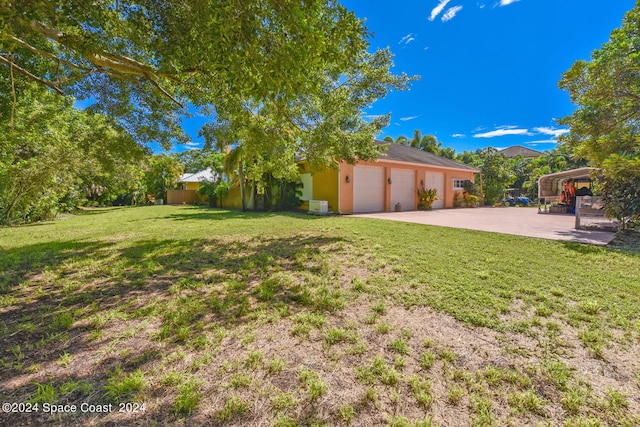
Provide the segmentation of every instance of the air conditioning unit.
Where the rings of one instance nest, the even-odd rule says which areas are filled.
[[[324,200],[309,200],[309,213],[318,214],[328,214],[328,201]]]

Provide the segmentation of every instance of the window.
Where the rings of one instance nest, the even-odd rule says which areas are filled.
[[[468,180],[464,179],[461,179],[455,178],[453,180],[453,186],[454,190],[460,190],[464,189],[464,182]]]

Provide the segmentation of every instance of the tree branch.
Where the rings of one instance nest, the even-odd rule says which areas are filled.
[[[85,71],[90,71],[90,69],[76,64],[70,61],[65,60],[51,53],[37,48],[18,38],[13,36],[9,36],[8,39],[13,41],[17,43],[28,50],[38,55],[44,56],[69,66]]]
[[[13,68],[22,74],[38,82],[39,83],[51,88],[59,94],[64,95],[64,92],[54,84],[37,76],[22,68],[0,55],[0,61]]]
[[[164,89],[152,78],[148,75],[145,75],[146,79],[153,85],[162,93],[170,99],[175,103],[182,108],[184,108],[184,105],[177,100],[170,94]]]

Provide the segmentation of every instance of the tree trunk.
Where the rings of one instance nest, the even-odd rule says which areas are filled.
[[[245,186],[244,171],[243,163],[244,162],[240,161],[239,169],[240,181],[240,191],[242,207],[242,211],[245,212],[246,210],[245,191],[244,184]]]

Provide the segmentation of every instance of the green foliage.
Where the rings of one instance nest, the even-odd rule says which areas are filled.
[[[409,145],[414,148],[417,148],[423,151],[429,152],[437,155],[439,154],[442,143],[438,141],[436,137],[432,135],[426,135],[422,136],[421,130],[415,130],[413,138],[409,141]]]
[[[58,398],[55,388],[52,384],[48,384],[34,383],[37,387],[36,391],[29,399],[29,403],[54,403]]]
[[[188,381],[185,382],[180,386],[178,394],[174,402],[174,412],[178,415],[190,415],[198,406],[201,396],[201,391],[202,386],[201,382],[192,378]]]
[[[249,403],[236,396],[232,396],[231,398],[226,401],[224,407],[216,414],[216,418],[221,421],[228,421],[234,418],[240,418],[246,415],[249,411]]]
[[[504,189],[508,187],[515,177],[506,160],[498,150],[492,147],[479,149],[475,152],[464,152],[457,156],[457,160],[478,168],[482,170],[482,174],[484,198],[486,204],[493,204],[502,198]],[[459,203],[467,203],[460,199]],[[462,197],[462,194],[457,197]]]
[[[424,407],[425,410],[429,410],[433,404],[434,398],[431,389],[431,381],[418,375],[412,375],[408,380],[409,385],[412,393],[414,397],[420,406]]]
[[[172,155],[184,166],[184,173],[195,173],[209,168],[218,173],[223,172],[224,160],[224,156],[222,153],[208,150],[193,149],[195,150],[189,150]]]
[[[404,355],[408,353],[410,349],[408,343],[402,338],[398,338],[396,339],[391,341],[388,345],[388,349],[391,351]]]
[[[419,210],[431,210],[433,203],[443,197],[437,195],[437,188],[426,189],[423,184],[422,187],[417,190],[419,200],[418,207]]]
[[[338,408],[338,414],[340,417],[341,421],[345,423],[346,425],[350,425],[354,418],[356,414],[356,411],[353,406],[349,405],[343,405]]]
[[[184,107],[190,102],[198,114],[213,119],[202,131],[208,149],[221,141],[226,148],[241,148],[231,177],[238,174],[242,191],[248,183],[267,197],[266,208],[286,209],[295,206],[295,189],[289,185],[297,179],[295,156],[304,156],[314,170],[335,167],[335,160],[375,159],[379,153],[372,139],[389,121],[389,114],[367,121],[360,112],[392,90],[404,90],[414,78],[392,74],[392,53],[387,49],[369,52],[368,32],[362,21],[338,2],[298,2],[207,0],[195,3],[176,0],[158,2],[94,2],[87,0],[71,0],[62,6],[43,0],[0,5],[2,51],[0,73],[0,93],[3,123],[8,121],[14,94],[23,102],[22,88],[31,83],[94,102],[88,109],[114,119],[140,143],[159,143],[166,150],[176,143],[189,142],[181,126],[181,118],[193,114]],[[165,198],[174,173],[157,176],[158,168],[168,172],[176,167],[155,159],[146,178],[147,187],[156,198]],[[189,170],[213,161],[208,154],[184,154],[176,156]],[[90,187],[93,198],[102,198],[104,184]],[[41,197],[43,204],[56,197]]]
[[[148,168],[145,174],[145,180],[147,192],[156,198],[166,200],[167,196],[167,190],[176,188],[181,175],[183,172],[183,167],[181,163],[173,157],[163,154],[159,155],[153,156],[151,160]]]
[[[637,202],[640,191],[640,141],[637,123],[640,116],[640,101],[637,94],[640,89],[640,81],[637,77],[637,70],[640,65],[640,58],[637,47],[640,43],[640,5],[636,4],[624,17],[621,27],[612,31],[608,42],[592,53],[590,61],[577,60],[563,76],[559,84],[561,88],[568,91],[572,101],[579,108],[560,122],[571,127],[571,132],[562,139],[574,149],[577,155],[588,159],[597,167],[603,167],[604,179],[602,185],[602,191],[609,214],[620,219],[629,218],[636,223],[640,214],[640,206]]]
[[[325,394],[328,390],[328,386],[322,380],[319,375],[315,372],[308,369],[304,368],[299,371],[299,379],[301,384],[308,389],[308,394],[309,400],[313,402],[316,401]]]
[[[123,399],[132,397],[141,392],[145,385],[145,381],[143,373],[141,370],[137,370],[129,374],[126,374],[117,366],[114,371],[109,374],[108,384],[104,387],[106,391],[105,396],[114,401],[118,402]]]
[[[51,219],[59,212],[69,211],[78,206],[88,204],[103,205],[109,203],[121,194],[133,194],[139,180],[140,162],[146,152],[123,129],[105,116],[75,109],[71,98],[65,98],[52,94],[34,85],[26,85],[22,88],[20,100],[15,104],[10,118],[6,115],[0,115],[0,208],[0,223],[9,224]]]
[[[630,157],[623,157],[616,154],[611,154],[603,163],[603,177],[600,181],[600,188],[606,208],[607,214],[617,219],[622,222],[624,228],[640,226],[640,156]]]
[[[56,91],[67,91],[80,97],[95,99],[93,108],[121,118],[141,141],[159,141],[165,145],[175,141],[187,142],[179,126],[184,100],[199,106],[214,105],[217,112],[237,107],[252,109],[241,104],[254,99],[257,104],[286,109],[292,101],[320,94],[326,79],[338,79],[339,74],[357,70],[366,54],[368,33],[361,20],[338,3],[292,3],[248,1],[239,5],[229,1],[207,0],[195,4],[174,0],[164,2],[102,3],[80,0],[68,1],[63,9],[45,0],[0,5],[0,14],[4,17],[0,37],[11,42],[2,46],[12,61],[3,60],[3,73],[8,74],[9,64],[14,63],[14,75],[24,68],[23,74]],[[359,81],[362,92],[368,92],[370,82]],[[280,116],[284,122],[288,111],[282,111]],[[193,28],[203,29],[194,33]]]

